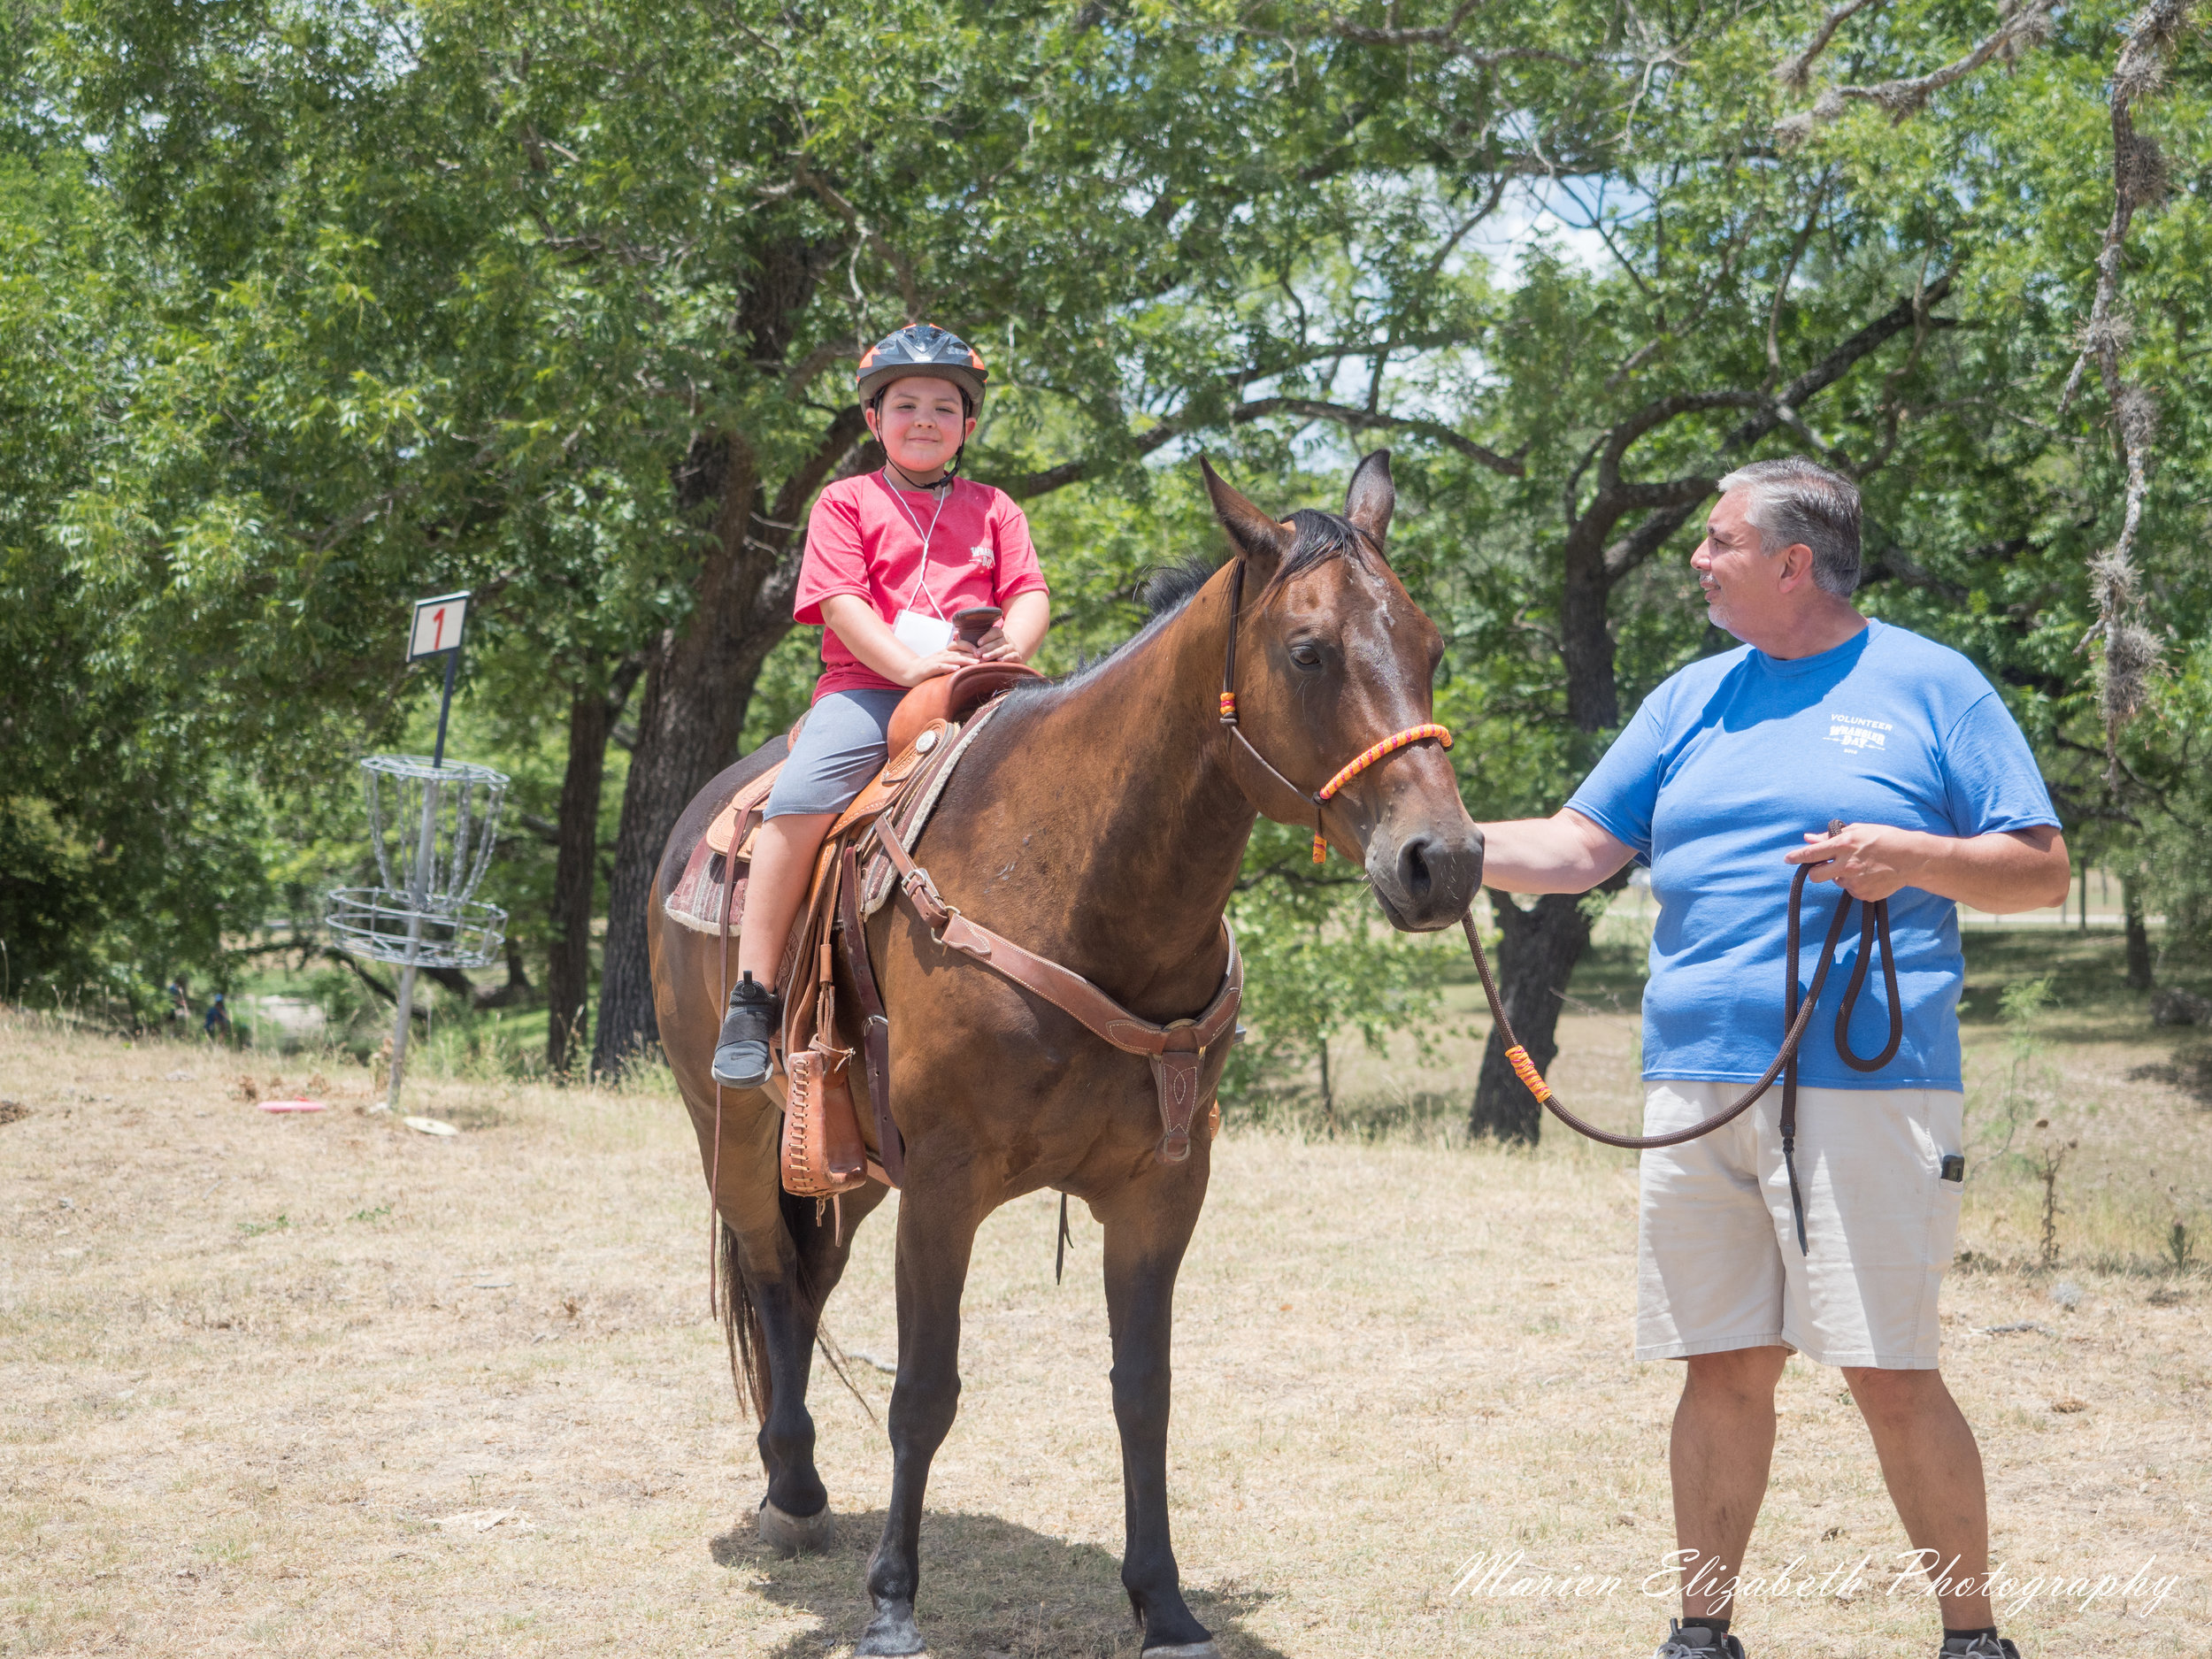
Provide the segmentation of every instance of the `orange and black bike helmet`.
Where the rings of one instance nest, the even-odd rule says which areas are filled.
[[[963,391],[971,418],[979,413],[988,374],[982,357],[963,340],[931,324],[913,324],[887,335],[862,355],[856,373],[857,395],[864,406],[873,406],[889,383],[911,376],[940,378],[954,384]]]

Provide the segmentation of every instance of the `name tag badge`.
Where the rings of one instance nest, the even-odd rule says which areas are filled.
[[[955,637],[955,630],[950,621],[910,610],[899,612],[894,626],[895,637],[905,647],[918,656],[926,657],[946,649]]]

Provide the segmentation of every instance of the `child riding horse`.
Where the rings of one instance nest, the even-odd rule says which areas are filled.
[[[826,624],[815,701],[767,801],[755,846],[738,943],[738,973],[718,1041],[712,1075],[732,1088],[759,1088],[770,1077],[769,1039],[781,1013],[774,976],[826,828],[886,763],[889,720],[907,689],[976,660],[1028,660],[1049,626],[1048,595],[1021,510],[1001,490],[956,476],[961,449],[975,427],[988,373],[979,356],[956,337],[931,325],[914,325],[887,336],[861,358],[856,382],[867,424],[887,457],[880,471],[833,483],[811,511],[794,603],[799,624]],[[954,637],[951,616],[979,604],[1002,608],[1004,618],[974,648]]]

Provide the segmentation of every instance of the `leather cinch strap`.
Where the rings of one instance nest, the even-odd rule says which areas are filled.
[[[892,1117],[889,1102],[888,1022],[874,976],[858,908],[859,871],[856,848],[849,842],[841,852],[842,869],[840,922],[847,939],[847,959],[852,972],[862,1016],[864,1061],[877,1137],[879,1162],[886,1185],[902,1187],[904,1180],[904,1147],[902,1136]]]
[[[1327,846],[1322,814],[1327,802],[1363,771],[1388,756],[1416,742],[1433,739],[1448,749],[1454,741],[1449,730],[1440,723],[1429,722],[1409,727],[1375,742],[1333,775],[1319,790],[1308,794],[1282,775],[1245,739],[1239,724],[1235,683],[1236,649],[1240,623],[1244,565],[1240,556],[1233,565],[1223,684],[1218,713],[1229,737],[1232,776],[1257,810],[1278,822],[1303,824],[1310,817],[1315,828],[1311,859],[1316,865],[1325,863]]]
[[[902,892],[936,942],[969,956],[1071,1016],[1102,1040],[1126,1052],[1143,1055],[1150,1062],[1159,1098],[1164,1133],[1156,1155],[1161,1163],[1177,1164],[1187,1159],[1205,1054],[1232,1031],[1240,1002],[1244,970],[1225,918],[1221,926],[1230,950],[1222,984],[1205,1010],[1194,1018],[1158,1025],[1131,1012],[1086,979],[973,922],[942,900],[927,872],[914,864],[895,835],[878,833],[877,841],[897,870]]]

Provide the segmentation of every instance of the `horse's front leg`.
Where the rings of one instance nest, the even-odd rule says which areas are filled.
[[[913,1610],[918,1582],[918,1532],[931,1462],[954,1421],[960,1383],[957,1370],[961,1298],[981,1209],[968,1187],[968,1171],[910,1158],[898,1223],[896,1267],[899,1364],[887,1415],[894,1457],[893,1482],[884,1532],[868,1563],[867,1582],[875,1613],[855,1651],[856,1655],[910,1655],[925,1650]]]
[[[1217,1650],[1184,1601],[1169,1531],[1165,1463],[1171,1393],[1171,1345],[1174,1283],[1205,1194],[1207,1149],[1194,1146],[1191,1160],[1179,1166],[1149,1166],[1112,1199],[1094,1206],[1104,1224],[1104,1272],[1113,1350],[1112,1395],[1124,1454],[1125,1538],[1122,1580],[1144,1632],[1143,1653],[1151,1659],[1215,1659]]]

